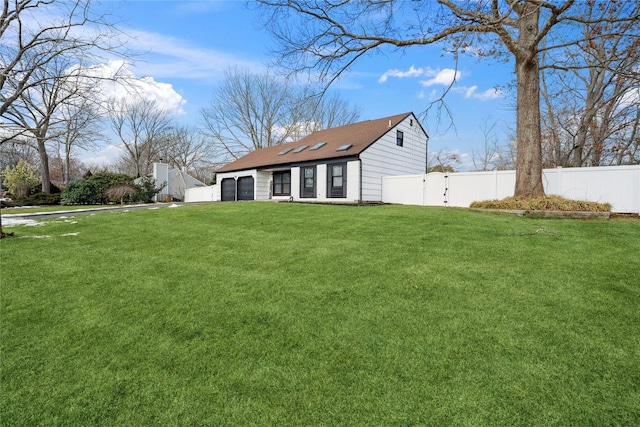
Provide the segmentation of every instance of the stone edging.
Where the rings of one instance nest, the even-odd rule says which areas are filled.
[[[577,211],[553,211],[531,210],[511,210],[495,209],[473,208],[469,208],[473,211],[511,214],[522,217],[538,219],[540,218],[551,219],[610,219],[610,212],[599,212]]]

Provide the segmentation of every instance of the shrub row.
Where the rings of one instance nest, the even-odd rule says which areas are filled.
[[[156,188],[154,180],[148,176],[141,179],[139,184],[133,184],[133,177],[123,174],[118,174],[106,172],[100,172],[79,180],[72,182],[64,189],[61,199],[61,203],[66,205],[99,204],[105,204],[111,202],[119,202],[118,198],[108,197],[105,192],[110,188],[124,184],[129,184],[137,189],[137,194],[128,195],[122,200],[129,203],[136,202],[142,202],[147,203],[151,201],[154,195],[158,193],[161,188]]]

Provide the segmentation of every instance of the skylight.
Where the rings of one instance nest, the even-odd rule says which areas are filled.
[[[352,144],[344,144],[337,148],[336,151],[345,151],[352,147]]]
[[[320,148],[325,145],[326,145],[326,142],[321,142],[317,143],[313,146],[312,146],[310,150],[316,150]]]
[[[289,152],[293,150],[293,148],[287,148],[278,153],[279,155],[283,155],[288,153]]]
[[[308,147],[308,145],[304,145],[299,147],[292,152],[297,153],[298,153],[304,150]]]

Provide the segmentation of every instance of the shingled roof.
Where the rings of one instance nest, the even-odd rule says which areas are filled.
[[[217,170],[220,173],[268,167],[276,167],[300,162],[338,158],[358,155],[412,113],[401,114],[379,119],[360,122],[314,132],[298,141],[260,149],[254,151],[232,162]]]

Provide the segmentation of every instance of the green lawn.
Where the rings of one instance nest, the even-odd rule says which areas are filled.
[[[41,227],[10,227],[15,236],[1,241],[1,341],[0,424],[10,426],[54,425],[77,426],[247,426],[374,426],[445,425],[466,426],[640,426],[640,221],[629,219],[595,220],[537,220],[457,209],[392,206],[358,207],[249,202],[202,205],[103,214],[48,221]]]

